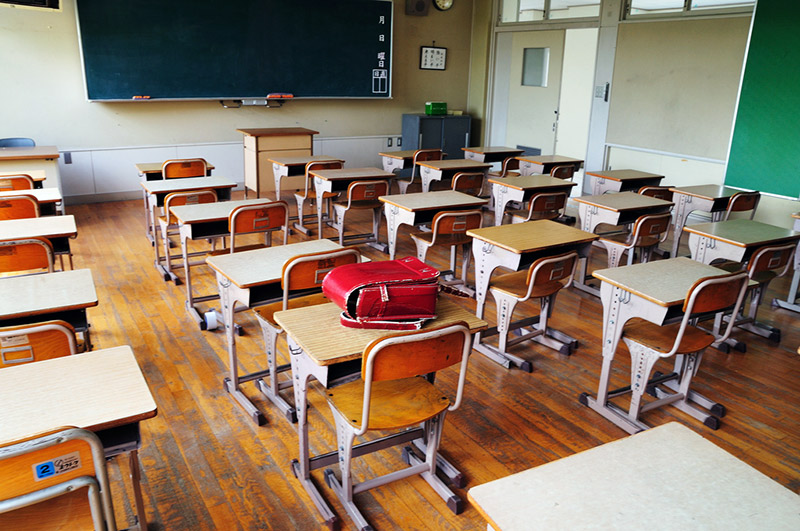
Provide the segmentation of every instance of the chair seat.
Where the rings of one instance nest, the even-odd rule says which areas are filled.
[[[43,530],[48,529],[84,531],[88,529],[94,529],[88,498],[87,488],[83,487],[58,497],[5,513],[0,514],[0,529],[9,530]]]
[[[739,271],[745,269],[745,264],[740,262],[725,260],[727,261],[713,263],[713,266],[731,273]]]
[[[330,302],[322,292],[313,294],[289,299],[287,309],[292,309],[318,305]],[[275,313],[283,310],[283,301],[281,300],[259,307],[254,310],[262,319],[277,328],[281,328],[275,321],[273,317]]]
[[[369,429],[380,430],[397,429],[416,425],[434,417],[450,406],[450,400],[439,390],[421,376],[403,379],[373,382],[369,424]],[[364,380],[359,380],[327,390],[329,402],[355,427],[360,427],[364,394]]]
[[[520,176],[520,172],[514,171],[509,171],[504,175],[500,172],[488,172],[488,177],[493,178],[513,177]]]
[[[633,318],[625,327],[622,337],[635,342],[661,353],[666,353],[671,350],[680,327],[680,322],[665,326],[660,326],[639,318]],[[709,346],[715,341],[714,335],[692,326],[687,327],[676,354],[687,354],[700,351]]]
[[[471,243],[472,237],[465,234],[439,234],[436,241],[437,245],[446,246],[461,245]],[[431,246],[434,236],[434,232],[413,231],[410,235],[414,240],[419,240]]]
[[[527,281],[528,269],[500,276],[490,282],[489,289],[503,292],[518,298],[523,298],[527,293]],[[563,288],[563,284],[558,281],[552,281],[534,286],[531,294],[531,298],[537,298],[549,296]]]
[[[630,234],[626,233],[618,233],[599,237],[599,240],[604,243],[608,243],[623,246],[627,246],[631,245],[630,239]],[[637,247],[647,247],[659,244],[659,238],[651,236],[647,236],[642,238],[641,244]]]
[[[293,193],[297,198],[308,199],[316,199],[316,192],[312,192],[306,195],[305,191],[301,191]],[[340,196],[338,192],[323,192],[323,199],[327,199]]]
[[[379,201],[375,200],[358,200],[350,202],[349,207],[350,210],[368,209],[374,209],[383,207],[383,203]],[[335,206],[348,207],[348,203],[347,198],[342,198],[344,199],[334,201],[331,203]]]

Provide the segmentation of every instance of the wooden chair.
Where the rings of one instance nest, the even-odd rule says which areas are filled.
[[[310,235],[310,231],[304,224],[304,206],[307,201],[313,203],[316,198],[316,192],[313,178],[309,172],[330,169],[343,169],[343,161],[313,161],[306,164],[305,169],[305,186],[302,192],[299,191],[294,194],[297,204],[298,218],[293,227],[305,235]],[[324,192],[323,199],[327,205],[327,214],[330,219],[330,203],[331,199],[338,197],[339,193],[329,192]]]
[[[721,338],[689,324],[699,317],[733,309],[734,316],[739,311],[748,285],[748,278],[745,271],[699,279],[688,291],[683,307],[682,321],[660,326],[639,318],[634,318],[625,325],[622,338],[631,354],[631,386],[610,392],[611,397],[631,392],[631,398],[627,416],[634,423],[640,423],[639,415],[654,408],[670,404],[702,422],[709,428],[716,430],[720,424],[719,418],[725,415],[725,407],[691,390],[692,377],[697,373],[704,349],[718,340],[723,341],[729,336],[733,327],[733,319]],[[660,358],[675,357],[674,371],[666,376],[657,372],[651,381],[650,376],[655,364]],[[643,405],[643,395],[645,391],[658,399]],[[700,409],[693,404],[701,406],[711,414]]]
[[[74,354],[78,351],[74,327],[66,322],[59,319],[37,323],[0,327],[0,368],[12,366],[24,363],[40,361]]]
[[[378,244],[380,222],[384,204],[378,198],[389,194],[390,185],[388,180],[375,180],[373,181],[354,181],[349,184],[346,197],[339,200],[335,200],[331,203],[334,213],[334,219],[332,226],[337,229],[339,237],[339,244],[344,246],[345,234],[345,218],[348,212],[355,210],[372,210],[372,234],[355,234],[346,236],[352,243],[365,243]],[[322,230],[320,226],[318,238],[322,239]]]
[[[481,172],[460,172],[455,174],[452,180],[451,187],[452,190],[457,191],[478,197],[484,197],[482,194],[484,186],[484,174]]]
[[[613,234],[602,236],[597,241],[606,248],[608,257],[608,268],[618,267],[624,253],[628,253],[627,265],[633,264],[634,258],[634,250],[639,249],[641,256],[641,263],[648,262],[654,249],[668,237],[671,220],[671,212],[657,214],[649,214],[640,216],[635,222],[632,232],[628,234]]]
[[[196,191],[179,192],[169,193],[164,200],[164,215],[159,216],[157,220],[158,222],[164,247],[164,252],[165,266],[167,271],[171,271],[172,267],[172,256],[170,252],[170,236],[177,234],[179,224],[170,210],[171,207],[195,204],[204,204],[217,202],[217,193],[213,190],[194,190]]]
[[[421,181],[419,178],[420,170],[417,164],[419,162],[438,160],[442,160],[444,155],[441,149],[420,149],[415,152],[413,158],[412,173],[410,179],[400,178],[396,179],[400,194],[410,193],[409,190],[419,192],[421,192]]]
[[[191,158],[187,159],[171,159],[164,162],[161,170],[163,179],[178,178],[203,177],[207,175],[208,169],[208,165],[204,158]]]
[[[288,241],[289,223],[289,206],[284,200],[250,205],[242,205],[234,209],[229,216],[228,224],[230,235],[230,253],[236,252],[235,241],[236,235],[263,233],[265,238],[264,245],[248,246],[239,250],[250,249],[272,245],[272,233],[278,230],[283,230],[283,244],[286,245]]]
[[[279,311],[322,304],[330,301],[321,292],[322,281],[327,273],[335,267],[342,265],[360,262],[361,254],[354,248],[334,250],[300,255],[290,258],[283,266],[281,278],[282,300],[256,308],[255,314],[261,326],[267,358],[268,368],[266,376],[268,384],[261,379],[257,380],[260,389],[291,423],[297,422],[296,410],[286,402],[279,392],[284,389],[292,387],[291,379],[280,383],[277,375],[290,369],[290,364],[277,365],[277,338],[283,331],[274,319],[274,314]],[[261,374],[255,376],[261,378]]]
[[[732,212],[743,212],[750,211],[749,219],[753,220],[760,198],[760,192],[739,192],[730,197],[726,210],[721,220],[728,220]]]
[[[572,180],[574,176],[575,171],[575,167],[572,165],[561,165],[559,166],[554,166],[550,172],[550,176],[556,178],[564,180]]]
[[[436,474],[436,462],[446,413],[457,409],[461,402],[471,346],[471,336],[464,322],[453,325],[393,335],[376,340],[366,347],[362,359],[361,379],[327,390],[327,398],[335,420],[341,481],[337,479],[332,469],[325,469],[326,482],[334,491],[358,529],[372,529],[355,504],[354,495],[364,491],[415,475],[421,475],[446,502],[449,508],[457,515],[463,510],[462,500],[452,492]],[[423,461],[410,449],[404,449],[403,453],[408,467],[362,482],[354,482],[351,463],[354,453],[353,440],[373,430],[391,430],[396,432],[420,424],[426,435],[427,450]],[[459,363],[460,367],[457,387],[453,399],[423,376],[431,374]]]
[[[435,246],[450,248],[450,270],[442,273],[445,278],[444,284],[457,284],[466,285],[471,255],[472,237],[467,235],[467,231],[482,227],[483,217],[481,210],[474,210],[470,211],[445,211],[437,213],[434,217],[431,231],[411,231],[411,237],[416,245],[418,260],[425,261],[428,249]],[[455,280],[456,268],[456,251],[459,246],[462,251],[462,264],[460,280]]]
[[[103,531],[116,530],[116,526],[105,460],[103,445],[97,435],[87,430],[66,427],[0,445],[0,529],[20,531],[30,530],[73,529]]]
[[[34,180],[29,174],[19,174],[17,175],[6,175],[0,176],[0,191],[23,190],[30,190],[34,188]]]
[[[506,212],[511,216],[512,223],[521,223],[533,220],[556,220],[562,216],[567,204],[568,196],[567,192],[550,192],[534,194],[529,201],[527,209],[513,209]]]
[[[532,372],[531,362],[507,352],[508,347],[530,339],[568,356],[578,345],[577,340],[560,331],[548,327],[548,320],[552,315],[555,298],[559,291],[571,285],[579,258],[576,252],[572,251],[561,255],[539,258],[526,270],[500,276],[490,282],[489,289],[495,300],[497,309],[498,350],[501,356],[527,372]],[[512,323],[513,312],[517,304],[526,301],[534,297],[539,300],[541,310],[538,316],[524,318]],[[530,331],[509,340],[508,333],[531,326]]]
[[[642,186],[637,193],[643,195],[667,201],[672,201],[673,197],[673,194],[670,190],[671,186]]]
[[[54,269],[54,255],[52,246],[46,238],[26,238],[28,239],[0,241],[0,275],[5,276],[16,276],[48,272],[52,273]]]
[[[22,219],[40,217],[40,208],[38,200],[34,196],[21,194],[19,195],[0,197],[0,220]]]
[[[489,172],[488,175],[491,178],[502,178],[512,176],[519,176],[520,174],[519,170],[520,162],[516,157],[507,157],[503,162],[501,166],[501,170],[498,172]]]

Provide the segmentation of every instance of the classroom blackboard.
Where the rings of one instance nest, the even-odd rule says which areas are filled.
[[[390,98],[391,73],[392,1],[379,0],[179,0],[77,0],[77,13],[87,94],[89,100],[106,101],[140,99],[236,99],[263,98],[272,93],[289,93],[297,97],[322,98]]]
[[[730,186],[756,190],[794,198],[800,196],[800,179],[796,164],[800,156],[800,34],[797,23],[800,18],[800,3],[795,0],[762,0],[757,3],[726,172],[725,183]]]

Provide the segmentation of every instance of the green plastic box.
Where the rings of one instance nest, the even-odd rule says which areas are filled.
[[[430,101],[425,103],[425,115],[443,115],[447,114],[447,103],[440,101]]]

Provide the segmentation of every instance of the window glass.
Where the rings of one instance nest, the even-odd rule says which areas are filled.
[[[684,2],[683,0],[631,0],[630,5],[630,15],[640,15],[657,14],[677,12],[683,12]]]
[[[691,5],[691,9],[692,11],[708,9],[748,7],[752,8],[756,2],[752,0],[692,0]]]
[[[600,11],[600,0],[551,0],[548,19],[578,18],[599,17]]]
[[[547,77],[549,58],[549,48],[525,48],[523,58],[522,86],[530,86],[547,87]]]

